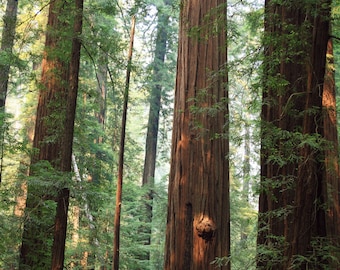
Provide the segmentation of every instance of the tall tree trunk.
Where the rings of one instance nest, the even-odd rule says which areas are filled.
[[[326,224],[326,216],[328,211],[325,202],[329,200],[339,201],[325,190],[327,181],[325,176],[330,172],[325,169],[324,163],[327,153],[324,141],[324,118],[322,100],[326,53],[328,37],[330,12],[330,1],[320,0],[312,4],[289,1],[283,4],[277,4],[276,1],[267,0],[265,15],[265,37],[264,87],[262,113],[261,174],[261,189],[259,205],[258,268],[263,269],[287,269],[291,267],[321,269],[327,263],[322,257],[321,251],[314,245],[315,241],[325,240],[331,236]],[[311,254],[317,254],[310,259]],[[338,218],[332,217],[333,221]]]
[[[230,217],[229,204],[228,131],[227,77],[226,64],[227,60],[226,35],[226,1],[218,0],[184,0],[181,6],[178,59],[173,130],[168,210],[166,240],[165,269],[178,270],[185,269],[189,270],[212,269],[230,269],[229,263],[219,267],[210,263],[217,257],[228,258],[230,247]]]
[[[82,16],[83,0],[75,0],[75,6],[63,0],[57,0],[50,3],[48,19],[48,28],[46,36],[44,56],[42,64],[41,87],[38,104],[33,147],[39,151],[32,156],[30,175],[32,180],[28,181],[28,195],[26,205],[26,214],[20,258],[20,270],[29,267],[33,269],[63,269],[69,194],[68,185],[69,172],[71,171],[71,158],[73,138],[73,132],[77,94],[80,52],[80,41],[79,37],[82,27]],[[73,10],[75,12],[73,28],[68,19],[64,20]],[[53,184],[58,184],[50,181],[62,181],[63,185],[54,192]],[[36,186],[36,179],[42,178],[43,186]],[[47,161],[52,165],[53,169],[44,163],[41,161]],[[72,42],[67,39],[72,34]],[[44,176],[40,176],[44,172]]]
[[[325,79],[323,87],[322,105],[323,107],[323,133],[325,139],[329,144],[325,151],[325,167],[323,173],[324,181],[322,189],[322,196],[327,207],[327,211],[325,217],[325,221],[327,236],[330,240],[328,244],[332,245],[339,248],[340,244],[340,184],[339,158],[338,143],[337,117],[336,102],[336,95],[334,71],[333,41],[329,38],[327,46],[327,61]],[[340,265],[332,264],[332,269],[340,269]],[[340,250],[337,254],[332,253],[333,256],[338,257]]]
[[[166,52],[168,36],[167,30],[169,21],[169,15],[162,9],[166,9],[170,4],[170,0],[165,0],[163,8],[158,8],[157,36],[155,43],[155,52],[153,66],[152,86],[150,96],[149,98],[150,102],[149,116],[148,120],[146,141],[144,165],[142,185],[148,187],[148,193],[146,197],[146,211],[144,215],[146,224],[149,226],[145,232],[147,236],[145,244],[150,246],[151,240],[151,229],[152,217],[153,197],[153,193],[155,170],[157,150],[157,146],[159,125],[159,116],[161,107],[162,87],[162,83],[164,80],[163,71],[164,73],[164,64]],[[150,253],[147,252],[146,260],[150,260]]]
[[[34,177],[37,173],[33,167],[39,160],[46,160],[52,162],[54,166],[59,158],[58,154],[61,146],[61,138],[60,134],[50,143],[45,142],[48,138],[52,136],[56,129],[52,124],[48,125],[47,117],[50,117],[49,122],[53,122],[51,116],[53,111],[59,112],[64,111],[58,98],[65,100],[65,95],[66,89],[64,89],[67,70],[65,70],[65,64],[62,60],[48,55],[50,51],[57,51],[60,41],[56,35],[49,30],[46,34],[45,48],[42,69],[41,81],[43,89],[40,91],[36,116],[36,122],[34,135],[33,146],[38,152],[32,157],[30,175]],[[41,188],[28,181],[28,191],[25,211],[27,216],[24,226],[20,258],[20,269],[26,269],[26,267],[46,269],[51,268],[51,244],[53,237],[53,220],[49,219],[48,223],[40,205],[49,203],[53,207],[51,201],[55,195],[40,191]],[[63,1],[55,1],[50,3],[48,22],[49,29],[60,29],[62,24],[58,19],[57,15],[61,13]],[[49,214],[55,216],[54,208]],[[39,219],[44,221],[39,225]],[[37,196],[38,190],[41,193]],[[49,211],[46,206],[45,211]],[[60,127],[63,124],[59,122]]]
[[[5,106],[6,99],[7,95],[9,78],[10,68],[10,64],[13,57],[12,52],[14,44],[15,32],[17,17],[17,12],[18,0],[7,0],[7,4],[5,14],[3,18],[4,25],[2,30],[2,34],[0,54],[1,59],[0,64],[0,121],[1,126],[0,133],[0,184],[2,180],[3,161],[4,149],[4,136]]]
[[[69,76],[68,78],[69,86],[66,99],[66,112],[63,138],[60,153],[61,165],[60,169],[64,172],[71,172],[72,160],[73,137],[74,131],[74,124],[76,112],[76,106],[78,91],[80,60],[81,42],[80,37],[82,30],[83,6],[83,0],[75,0],[74,3],[75,12],[73,25],[71,55],[69,67]],[[69,199],[69,190],[66,186],[58,193],[56,214],[54,228],[54,237],[52,249],[52,270],[62,270],[64,267],[64,257],[66,236]]]
[[[135,30],[135,16],[133,16],[131,24],[130,41],[126,78],[124,96],[124,100],[122,122],[121,133],[119,155],[118,174],[116,194],[116,203],[114,223],[114,234],[113,265],[112,270],[119,270],[119,257],[120,235],[120,222],[121,210],[122,198],[123,176],[124,158],[125,140],[126,122],[127,118],[128,100],[129,89],[130,83],[130,79],[132,60],[133,47]]]

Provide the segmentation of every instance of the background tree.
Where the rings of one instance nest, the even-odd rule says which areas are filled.
[[[5,110],[4,110],[8,88],[10,69],[11,63],[14,63],[15,58],[12,52],[14,44],[15,33],[16,31],[17,13],[18,1],[14,0],[8,0],[7,2],[5,15],[3,16],[4,26],[2,33],[0,55],[0,109],[1,115],[0,146],[0,182],[1,184],[3,163],[5,132],[4,130],[5,126]]]
[[[182,1],[181,6],[178,59],[175,100],[171,166],[169,185],[169,200],[166,239],[165,269],[215,269],[216,265],[210,263],[217,257],[227,257],[229,253],[229,174],[227,157],[228,153],[228,113],[226,84],[227,78],[227,72],[225,66],[227,61],[225,32],[226,20],[226,1],[202,1],[198,4],[194,1]],[[224,265],[222,269],[229,269],[230,265]]]
[[[152,208],[153,200],[153,190],[155,183],[154,181],[157,156],[157,147],[159,127],[162,94],[163,89],[162,85],[165,79],[163,78],[165,62],[165,58],[167,53],[167,46],[169,27],[168,27],[170,15],[168,9],[170,5],[170,1],[166,0],[161,6],[157,8],[157,30],[155,42],[154,57],[152,68],[153,76],[152,74],[151,91],[149,97],[150,106],[149,111],[145,149],[145,157],[144,161],[142,185],[149,190],[146,199],[144,218],[146,230],[144,230],[146,237],[145,244],[150,246],[151,240]],[[150,252],[147,252],[145,259],[150,260]]]
[[[325,136],[322,97],[326,59],[326,53],[329,31],[331,1],[316,1],[312,3],[305,1],[297,3],[292,1],[279,2],[267,0],[265,4],[265,33],[264,37],[265,55],[263,66],[264,85],[262,115],[261,181],[259,229],[258,240],[259,247],[258,262],[258,269],[272,269],[304,268],[323,269],[330,263],[331,258],[324,258],[334,236],[328,224],[329,217],[327,213],[338,201],[337,195],[329,191],[338,187],[328,182],[326,175],[335,173],[325,168],[324,163],[328,155],[326,150],[335,143]],[[330,219],[334,221],[338,218],[334,216]]]
[[[229,159],[230,172],[231,242],[231,252],[230,260],[232,269],[255,269],[257,222],[257,202],[256,188],[259,178],[259,135],[258,124],[260,105],[258,82],[259,78],[258,67],[261,58],[261,44],[262,18],[263,12],[261,3],[251,4],[244,1],[228,1],[228,72],[229,116],[229,142],[230,146]],[[238,44],[246,44],[241,46]]]

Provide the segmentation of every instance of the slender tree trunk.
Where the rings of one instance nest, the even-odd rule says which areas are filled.
[[[243,172],[242,195],[244,203],[249,203],[249,199],[250,185],[249,181],[250,175],[250,129],[248,124],[246,123],[245,127],[244,148]],[[246,220],[241,223],[241,237],[240,235],[241,240],[245,240],[248,238],[247,227],[247,220]]]
[[[133,16],[131,24],[130,41],[127,70],[125,87],[124,96],[124,101],[122,121],[121,133],[119,155],[118,174],[116,196],[116,203],[114,223],[114,240],[113,261],[113,265],[112,270],[119,270],[119,258],[120,236],[120,222],[121,210],[122,198],[123,176],[124,155],[125,143],[125,136],[127,115],[128,99],[130,80],[131,69],[134,38],[135,28],[135,16]]]
[[[98,80],[98,93],[100,108],[99,112],[97,115],[98,122],[103,128],[104,129],[105,124],[106,106],[107,86],[107,70],[108,56],[105,52],[101,52],[101,56],[99,60],[100,62],[98,68],[97,76]],[[98,136],[98,143],[102,143],[104,141],[103,140],[102,136]]]
[[[100,52],[99,65],[98,63],[97,76],[98,85],[97,87],[98,93],[98,97],[99,111],[95,113],[95,115],[102,130],[95,139],[96,144],[103,144],[103,137],[102,133],[105,127],[106,104],[107,86],[107,68],[108,56],[105,52]],[[96,150],[94,157],[94,165],[92,169],[91,168],[93,182],[98,183],[100,180],[101,174],[101,163],[103,158],[100,150]]]
[[[153,64],[153,69],[152,86],[150,96],[150,104],[145,151],[144,167],[142,185],[148,187],[148,193],[146,197],[146,211],[144,215],[145,219],[144,220],[149,226],[144,233],[146,233],[147,237],[145,243],[146,245],[150,245],[151,241],[151,227],[152,219],[153,197],[153,193],[155,170],[156,165],[157,147],[159,123],[159,116],[161,108],[162,86],[162,82],[164,81],[163,74],[164,70],[163,69],[166,53],[168,34],[167,30],[169,21],[169,15],[161,9],[158,9],[157,35],[155,43],[155,54]],[[164,1],[165,8],[170,5],[170,0]],[[150,260],[150,253],[147,251],[146,260]]]
[[[230,247],[229,175],[228,162],[228,111],[226,82],[227,78],[226,64],[227,60],[226,35],[226,1],[218,0],[187,0],[182,2],[181,9],[177,73],[173,130],[168,210],[166,240],[165,263],[164,269],[183,270],[230,269],[230,264],[226,263],[219,267],[211,263],[218,257],[228,259]]]
[[[5,108],[5,104],[7,95],[9,78],[10,68],[11,59],[13,58],[12,53],[13,48],[14,44],[15,32],[17,17],[17,12],[18,0],[7,0],[7,4],[5,14],[3,18],[4,25],[2,31],[1,47],[0,51],[2,60],[0,63],[0,119],[1,123],[0,138],[0,184],[2,180],[3,163],[4,147],[4,136]]]
[[[35,131],[33,147],[39,151],[32,157],[30,175],[33,179],[39,178],[44,171],[50,175],[60,175],[60,179],[53,177],[53,181],[60,181],[63,177],[64,184],[59,190],[55,191],[48,187],[54,184],[48,179],[42,179],[46,183],[41,187],[37,186],[34,181],[28,184],[28,195],[26,205],[26,214],[20,258],[20,270],[29,267],[33,269],[63,269],[69,194],[67,179],[71,170],[71,159],[76,101],[77,96],[80,50],[80,36],[82,25],[82,16],[83,0],[75,0],[75,7],[62,0],[57,0],[50,3],[44,55],[42,67],[41,83],[42,87],[39,94]],[[75,11],[73,30],[68,20],[63,21],[59,20],[68,15],[70,11]],[[64,38],[72,32],[72,43]],[[52,165],[53,169],[46,164],[40,161],[47,161]]]

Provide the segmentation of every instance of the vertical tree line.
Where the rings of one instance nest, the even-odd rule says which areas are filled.
[[[44,55],[42,64],[41,87],[39,95],[33,144],[34,151],[31,162],[30,173],[31,177],[28,181],[28,192],[25,213],[25,219],[20,258],[20,269],[40,269],[44,268],[59,269],[64,269],[64,258],[69,197],[69,192],[74,123],[78,86],[78,81],[80,54],[80,36],[82,28],[82,18],[83,0],[78,0],[72,3],[61,0],[50,3],[49,10]],[[55,190],[44,190],[45,185],[56,186]],[[47,172],[52,171],[55,177],[50,177]],[[73,19],[69,19],[71,14],[74,14]],[[41,176],[42,171],[45,171],[45,176]]]
[[[200,1],[188,0],[181,3],[177,73],[174,112],[171,165],[168,194],[169,195],[166,240],[165,269],[215,269],[216,265],[210,263],[217,257],[227,257],[229,253],[230,242],[229,213],[229,185],[228,154],[228,133],[227,72],[226,68],[227,54],[225,33],[226,21],[226,1]],[[231,265],[227,264],[219,269],[229,269]]]
[[[14,62],[14,56],[12,52],[13,49],[16,29],[18,2],[17,0],[8,0],[7,2],[5,14],[3,18],[4,27],[2,32],[1,41],[0,55],[1,59],[0,64],[0,110],[1,116],[0,139],[0,182],[1,184],[3,165],[4,152],[5,134],[5,106],[8,89],[9,78],[10,72],[11,63]]]
[[[330,167],[329,158],[337,164],[337,151],[333,152],[337,136],[331,136],[328,130],[331,126],[328,116],[329,108],[324,107],[325,98],[334,102],[334,92],[324,95],[326,56],[330,21],[331,1],[296,2],[290,1],[279,3],[268,0],[265,3],[265,35],[264,39],[265,53],[263,69],[262,141],[261,148],[261,189],[259,207],[259,227],[258,242],[259,248],[258,269],[287,269],[291,268],[302,269],[308,268],[322,269],[333,263],[331,258],[326,259],[323,253],[328,245],[337,244],[338,214],[333,210],[338,208],[338,180],[329,180],[339,174],[336,166]],[[331,82],[326,78],[326,85]]]
[[[332,8],[337,7],[339,1],[325,0],[264,0],[263,4],[232,0],[182,0],[178,4],[171,0],[150,1],[90,1],[76,0],[55,0],[47,3],[7,0],[7,6],[1,10],[3,18],[0,57],[0,164],[0,192],[6,199],[0,201],[0,233],[3,237],[0,247],[0,269],[164,269],[168,270],[251,269],[340,269],[340,221],[338,128],[334,63],[337,55],[334,51]],[[19,195],[17,186],[21,177],[27,185],[25,215],[14,215],[16,199]],[[25,119],[15,119],[13,127],[8,128],[7,99],[12,86],[15,106]],[[170,130],[163,126],[172,118],[164,112],[170,104],[173,108],[171,152],[159,138]],[[27,96],[33,96],[36,89],[36,115],[31,115],[20,105],[29,103]],[[27,140],[23,125],[35,123],[33,140]],[[176,10],[180,9],[178,40],[174,36],[172,26],[177,25]],[[174,63],[173,43],[177,49],[177,69],[171,70],[169,63]],[[40,60],[42,73],[36,79],[30,65],[36,70]],[[169,102],[168,86],[174,84],[174,100]],[[23,174],[24,157],[27,153],[31,159]],[[252,198],[256,177],[259,197]],[[40,26],[39,16],[47,18],[46,28]],[[22,235],[12,240],[12,226]],[[2,167],[3,153],[11,166]],[[130,37],[127,29],[134,13]],[[21,62],[22,69],[11,68]],[[258,198],[258,217],[254,204]],[[260,125],[254,125],[257,115]],[[175,82],[168,81],[175,74]],[[158,164],[161,177],[156,174]],[[253,34],[262,38],[246,37]],[[34,15],[25,16],[27,10]],[[128,65],[125,58],[128,51]]]
[[[147,188],[145,207],[145,211],[143,214],[146,225],[146,229],[144,231],[146,234],[145,244],[150,247],[151,241],[151,233],[154,189],[155,183],[155,174],[157,155],[157,148],[160,117],[160,113],[162,106],[162,91],[164,91],[162,84],[165,78],[164,74],[165,59],[167,51],[168,34],[169,30],[167,29],[170,17],[167,10],[171,4],[171,0],[164,0],[163,6],[158,9],[157,28],[157,32],[155,41],[154,58],[152,66],[151,91],[149,95],[149,101],[150,105],[148,117],[147,130],[145,148],[145,154],[143,172],[142,185]],[[147,252],[145,259],[150,260],[150,252]]]
[[[135,30],[136,19],[134,15],[131,20],[130,41],[129,46],[128,57],[128,61],[126,75],[126,79],[125,83],[123,104],[121,136],[120,135],[119,153],[118,174],[117,179],[116,200],[116,204],[114,220],[114,238],[113,261],[113,265],[112,270],[119,270],[119,265],[120,241],[121,211],[122,199],[123,177],[124,159],[125,139],[127,119],[128,101],[130,84],[130,80],[132,67],[132,60]]]

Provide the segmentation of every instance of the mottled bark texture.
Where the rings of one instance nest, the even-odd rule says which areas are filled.
[[[216,265],[210,263],[217,257],[221,258],[229,256],[230,235],[229,220],[229,197],[228,134],[227,77],[226,64],[227,60],[226,35],[226,2],[222,0],[183,0],[181,6],[178,59],[175,99],[170,177],[169,182],[169,197],[166,239],[165,269],[178,270],[199,270],[216,269]],[[218,269],[229,269],[229,264]]]

